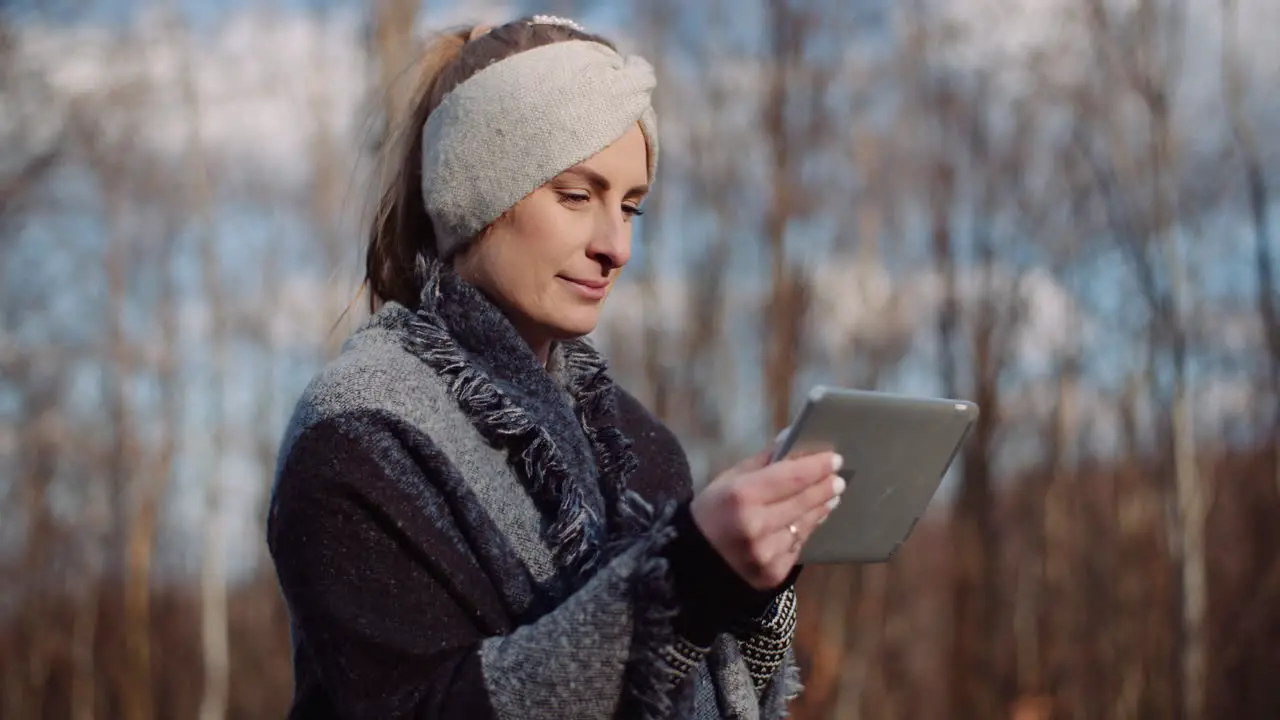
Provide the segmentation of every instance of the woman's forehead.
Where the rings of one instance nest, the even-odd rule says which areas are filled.
[[[648,191],[648,149],[646,139],[638,124],[620,138],[586,160],[561,173],[574,174],[590,182],[608,187],[621,187],[629,193]]]

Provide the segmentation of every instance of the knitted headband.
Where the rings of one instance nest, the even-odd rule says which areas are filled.
[[[649,99],[656,82],[652,67],[640,56],[623,57],[601,43],[577,40],[557,42],[524,51],[487,66],[451,90],[431,114],[423,130],[422,193],[434,226],[439,256],[446,257],[547,181],[605,149],[638,121],[648,145],[648,178],[653,183],[658,151],[655,114]]]

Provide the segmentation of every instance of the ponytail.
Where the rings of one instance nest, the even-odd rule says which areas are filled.
[[[370,291],[370,310],[375,312],[382,303],[393,301],[409,306],[416,304],[418,291],[414,270],[418,253],[434,254],[436,246],[434,228],[425,208],[420,186],[422,173],[422,129],[430,113],[439,103],[437,89],[447,70],[456,63],[471,32],[471,27],[442,34],[427,47],[418,64],[418,82],[408,106],[408,116],[401,119],[390,141],[384,145],[381,163],[384,174],[381,193],[369,234],[366,256],[366,283]]]

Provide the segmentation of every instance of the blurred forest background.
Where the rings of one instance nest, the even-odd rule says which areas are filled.
[[[764,444],[814,381],[972,398],[983,418],[929,515],[890,564],[804,572],[799,646],[807,691],[794,707],[797,718],[1280,718],[1280,226],[1280,4],[1272,0],[633,0],[529,3],[396,0],[0,0],[0,662],[0,718],[281,718],[291,694],[287,621],[263,543],[263,510],[282,426],[302,386],[360,319],[357,291],[373,154],[401,106],[423,31],[473,20],[499,22],[533,11],[568,14],[652,59],[661,77],[662,177],[638,234],[639,252],[598,333],[620,377],[678,431],[703,475]]]

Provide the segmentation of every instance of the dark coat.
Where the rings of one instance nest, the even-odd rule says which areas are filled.
[[[795,624],[793,591],[755,593],[733,573],[698,532],[687,511],[692,484],[686,456],[672,433],[610,378],[599,355],[584,341],[557,344],[549,369],[542,367],[500,311],[448,269],[429,265],[420,308],[388,304],[348,340],[341,354],[307,386],[282,444],[268,518],[268,542],[291,618],[296,692],[291,718],[556,718],[781,717],[798,687],[790,646]]]

